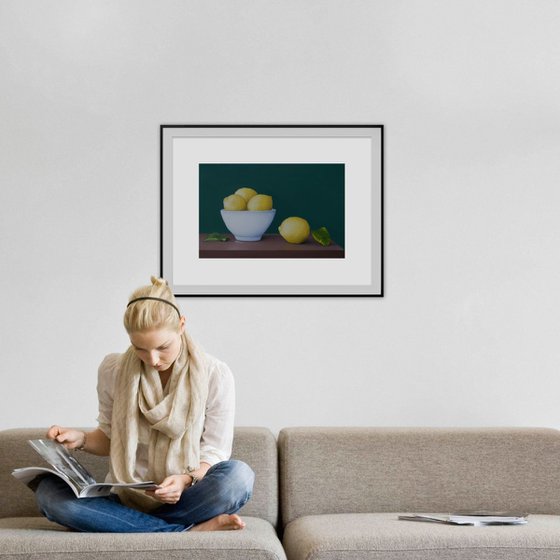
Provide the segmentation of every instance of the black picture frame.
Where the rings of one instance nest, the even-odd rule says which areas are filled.
[[[197,124],[162,124],[160,128],[160,275],[166,278],[176,296],[333,296],[384,297],[384,125],[355,125],[271,124],[267,125]],[[254,187],[260,193],[273,192],[275,220],[258,243],[239,241],[220,218],[222,197],[244,186]],[[337,237],[324,247],[310,235],[300,244],[288,243],[276,232],[279,221],[295,215],[305,218],[313,230],[326,226],[337,232]],[[212,232],[204,230],[221,226],[224,231],[218,233],[228,242],[207,242]],[[240,219],[253,217],[247,212],[233,215]],[[322,223],[322,215],[330,217],[328,223]],[[315,212],[315,219],[307,219]]]

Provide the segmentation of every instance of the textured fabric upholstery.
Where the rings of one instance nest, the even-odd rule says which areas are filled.
[[[308,515],[343,513],[425,512],[489,509],[494,510],[522,510],[531,513],[560,514],[560,431],[551,429],[479,428],[468,429],[376,428],[288,428],[280,431],[279,440],[282,517],[284,526],[297,518]]]
[[[226,531],[207,533],[150,533],[138,534],[74,533],[48,521],[39,515],[32,492],[9,474],[14,468],[41,465],[42,461],[35,451],[28,445],[27,440],[45,436],[46,429],[17,429],[0,431],[0,480],[3,490],[0,495],[0,560],[96,560],[100,559],[169,560],[189,558],[195,560],[285,560],[285,555],[275,529],[278,519],[278,470],[276,438],[267,428],[236,428],[232,457],[244,461],[251,466],[256,475],[253,498],[239,511],[247,525],[243,531]],[[80,459],[98,480],[103,480],[108,469],[107,459],[81,452]]]
[[[379,514],[341,514],[300,517],[288,525],[283,538],[288,560],[497,560],[557,560],[560,556],[560,516],[530,515],[528,525],[511,527],[506,526],[486,527],[461,527],[429,523],[411,522],[398,520],[396,512]]]
[[[285,556],[280,542],[272,525],[264,520],[251,517],[243,517],[247,524],[243,531],[228,531],[214,532],[114,534],[110,533],[77,533],[68,531],[39,517],[0,519],[0,560],[67,560],[75,558],[81,560],[183,560],[187,558],[191,560],[285,560]]]

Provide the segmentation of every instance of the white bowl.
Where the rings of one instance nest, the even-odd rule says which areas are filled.
[[[236,240],[243,241],[259,241],[270,225],[274,218],[276,210],[275,209],[264,211],[230,211],[222,209],[221,214],[223,220],[228,230],[235,236]]]

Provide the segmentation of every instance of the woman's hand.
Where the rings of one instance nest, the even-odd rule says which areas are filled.
[[[146,491],[147,494],[159,501],[165,503],[174,504],[178,502],[184,489],[189,485],[192,479],[189,475],[172,475],[167,477],[159,484],[159,488],[154,491]]]
[[[68,449],[75,449],[81,447],[85,444],[86,435],[83,431],[61,427],[57,425],[52,425],[46,434],[48,439],[54,440],[64,445]]]

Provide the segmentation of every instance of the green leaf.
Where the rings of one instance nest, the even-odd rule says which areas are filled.
[[[331,244],[331,238],[329,233],[325,226],[318,229],[312,231],[312,236],[314,240],[323,246],[327,246]]]
[[[212,232],[203,240],[206,241],[216,241],[223,242],[228,241],[228,237],[224,234],[222,234],[218,232]]]

